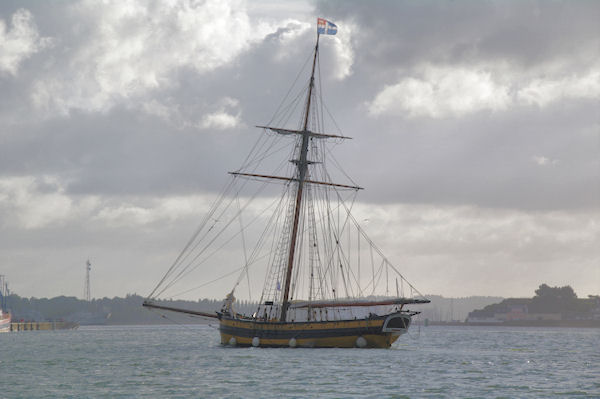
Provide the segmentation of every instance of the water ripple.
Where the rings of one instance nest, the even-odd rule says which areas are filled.
[[[0,334],[0,398],[130,398],[134,397],[185,398],[447,398],[461,397],[478,398],[600,397],[600,331],[593,329],[477,328],[457,327],[430,327],[421,329],[420,334],[402,337],[391,350],[329,349],[291,349],[227,348],[219,345],[218,332],[206,326],[84,327],[76,331],[28,332]]]

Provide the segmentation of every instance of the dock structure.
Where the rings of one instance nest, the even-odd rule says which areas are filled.
[[[56,321],[58,322],[15,322],[11,323],[10,331],[26,331],[49,330],[54,330],[77,329],[79,326],[79,324],[74,322]]]

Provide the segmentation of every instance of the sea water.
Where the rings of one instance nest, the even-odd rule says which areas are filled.
[[[60,331],[31,331],[0,334],[0,398],[345,398],[600,398],[600,329],[540,328],[412,326],[409,334],[402,336],[391,349],[274,349],[221,347],[216,326],[114,326],[82,327],[78,330]]]

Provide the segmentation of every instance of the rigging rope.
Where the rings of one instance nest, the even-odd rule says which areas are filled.
[[[308,285],[308,300],[339,298],[340,280],[346,296],[363,296],[369,289],[373,296],[385,272],[385,294],[389,293],[389,268],[399,276],[402,284],[406,281],[411,290],[422,296],[389,261],[369,237],[351,213],[356,202],[357,189],[344,196],[345,189],[307,184],[306,193],[301,205],[296,254],[291,281],[290,299],[299,298]],[[205,283],[183,291],[177,295],[183,295],[239,272],[234,289],[246,278],[249,300],[251,296],[249,267],[268,257],[264,286],[257,311],[265,299],[280,300],[282,294],[280,286],[284,281],[289,249],[289,239],[292,226],[294,202],[294,190],[298,183],[284,182],[282,194],[271,202],[247,224],[243,223],[242,216],[254,199],[263,194],[268,182],[260,179],[262,183],[242,204],[240,197],[248,181],[257,178],[245,177],[241,183],[234,175],[215,199],[202,222],[148,298],[158,297],[185,278],[240,235],[244,262],[243,266]],[[325,110],[340,133],[340,128],[323,101],[320,56],[316,53],[317,83],[312,92],[306,87],[292,96],[299,78],[312,56],[308,57],[268,124],[281,123],[282,129],[306,97],[311,94],[312,111],[304,109],[313,132],[323,131],[325,124]],[[298,158],[301,136],[290,149],[288,137],[263,129],[265,134],[260,135],[237,171],[256,171],[267,159],[289,148],[289,159],[281,161],[275,168],[275,173],[287,169],[286,176],[294,176],[298,171],[292,162]],[[341,166],[325,141],[311,138],[309,148],[311,166],[306,176],[325,182],[334,182],[327,169],[328,161],[353,185],[357,185]],[[274,211],[248,257],[246,231],[266,212],[275,207]],[[371,265],[371,279],[365,286],[361,284],[361,256],[366,259],[362,267],[367,268],[369,256]],[[225,233],[237,217],[239,221],[240,231],[228,237]],[[227,223],[219,224],[235,201],[237,208]],[[381,259],[381,263],[376,270],[373,249]],[[272,241],[269,249],[266,245],[267,237],[281,237]],[[363,243],[369,246],[369,251],[360,251]],[[308,274],[299,266],[308,263]],[[216,250],[209,252],[213,244],[218,244]],[[346,233],[348,237],[347,249],[344,242]],[[352,227],[357,230],[355,242]],[[353,253],[353,241],[357,246]],[[332,207],[331,200],[338,204]],[[341,140],[332,142],[336,146]],[[298,124],[302,129],[302,119]]]

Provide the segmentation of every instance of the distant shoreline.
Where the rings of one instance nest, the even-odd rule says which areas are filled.
[[[600,320],[542,320],[538,321],[514,321],[494,323],[492,322],[482,322],[478,323],[468,322],[454,322],[432,321],[427,322],[427,325],[432,326],[472,326],[479,327],[477,326],[486,327],[553,327],[570,328],[568,327],[577,328],[600,328]],[[419,322],[418,325],[426,326],[425,322]]]

